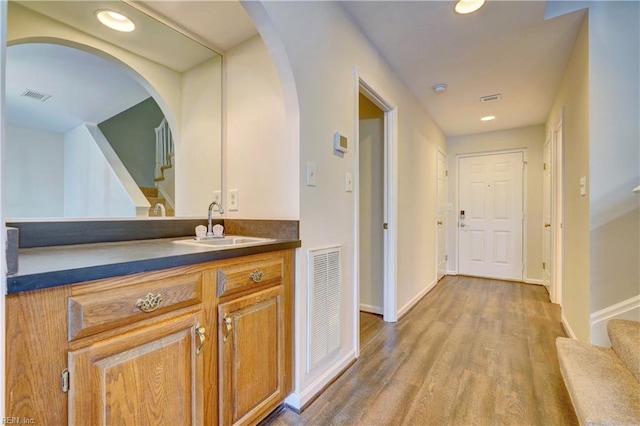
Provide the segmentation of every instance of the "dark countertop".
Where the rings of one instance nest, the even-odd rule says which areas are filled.
[[[23,249],[19,249],[19,273],[7,277],[7,290],[8,294],[131,274],[157,270],[261,253],[300,247],[300,240],[288,240],[280,239],[239,247],[219,248],[177,243],[173,241],[189,239],[189,237],[105,243],[84,244]]]

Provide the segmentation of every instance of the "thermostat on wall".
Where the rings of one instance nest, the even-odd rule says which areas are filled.
[[[347,137],[342,135],[338,132],[337,131],[334,135],[334,150],[344,153],[348,152],[348,141]]]

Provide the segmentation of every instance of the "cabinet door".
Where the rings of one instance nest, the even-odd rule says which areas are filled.
[[[277,406],[284,399],[284,349],[284,326],[282,304],[284,288],[280,285],[222,304],[218,306],[219,327],[218,334],[219,366],[219,407],[220,423],[224,425],[237,424],[250,424]]]
[[[198,328],[201,314],[197,313],[175,318],[158,324],[94,343],[90,346],[69,353],[70,386],[69,391],[69,423],[73,425],[193,425],[202,424],[202,378],[203,368],[202,355],[197,353],[204,340],[203,330]]]

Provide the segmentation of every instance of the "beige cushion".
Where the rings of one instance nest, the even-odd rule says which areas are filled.
[[[593,346],[589,344],[566,338],[556,338],[556,344],[561,372],[581,425],[640,425],[640,384],[633,374],[625,366],[612,349]]]

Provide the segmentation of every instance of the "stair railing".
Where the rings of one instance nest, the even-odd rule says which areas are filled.
[[[172,164],[172,158],[174,151],[174,143],[170,127],[165,117],[163,119],[159,126],[155,128],[156,138],[156,153],[155,176],[155,180],[162,180],[164,177],[163,172],[163,168],[169,168]]]

